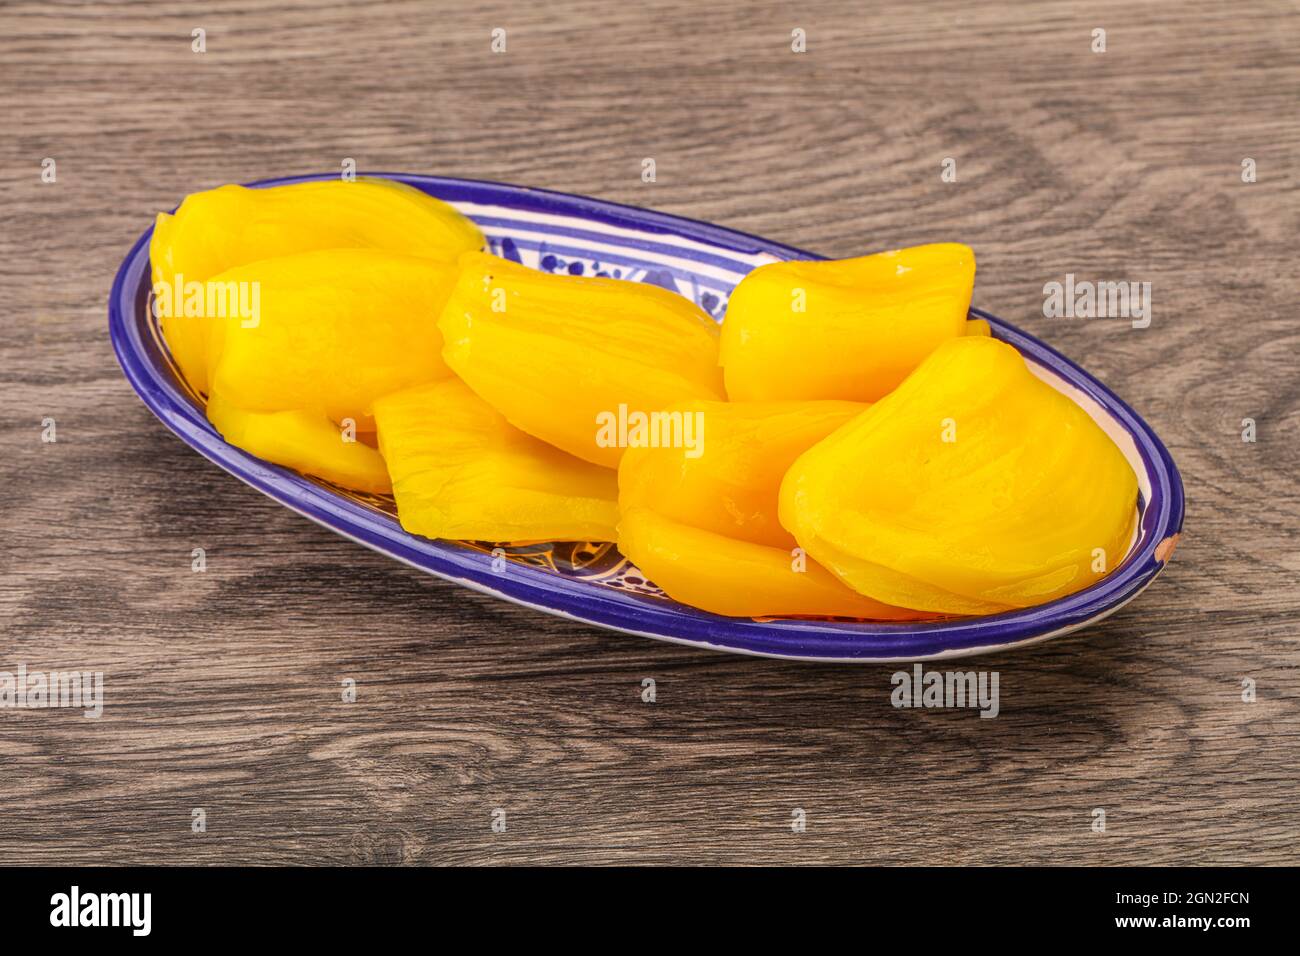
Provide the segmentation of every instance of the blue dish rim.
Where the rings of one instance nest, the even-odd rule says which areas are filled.
[[[424,571],[533,608],[615,630],[721,650],[785,658],[847,662],[906,661],[980,653],[1063,634],[1114,611],[1141,592],[1167,563],[1183,524],[1184,498],[1181,476],[1168,450],[1140,416],[1083,368],[1039,340],[982,309],[970,312],[988,321],[1000,337],[1080,389],[1107,410],[1131,435],[1151,481],[1151,495],[1142,514],[1143,543],[1115,572],[1083,591],[1038,607],[986,617],[906,624],[789,620],[767,622],[725,617],[665,602],[660,603],[511,562],[503,574],[492,570],[492,556],[452,544],[407,535],[391,518],[292,472],[258,459],[223,441],[175,383],[148,359],[155,346],[135,319],[149,280],[148,244],[154,229],[151,225],[132,247],[115,276],[109,299],[109,330],[113,347],[127,380],[148,408],[185,443],[230,473],[293,510],[349,538]],[[821,259],[820,255],[717,225],[594,198],[497,182],[369,171],[360,175],[400,180],[446,200],[510,206],[529,211],[584,216],[606,225],[681,236],[745,254],[766,253],[782,258]],[[267,186],[334,178],[336,173],[271,178],[247,185]]]

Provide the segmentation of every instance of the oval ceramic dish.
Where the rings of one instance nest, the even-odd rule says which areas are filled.
[[[1121,566],[1094,586],[1048,605],[992,616],[903,625],[829,620],[754,620],[723,617],[681,605],[664,596],[609,544],[571,543],[495,548],[492,544],[430,540],[406,534],[397,522],[391,500],[362,497],[268,463],[224,442],[205,418],[201,402],[178,376],[150,310],[149,230],[135,244],[118,271],[109,301],[111,340],[128,381],[153,413],[185,442],[219,466],[288,507],[349,538],[421,570],[528,607],[623,632],[725,651],[816,661],[869,662],[944,658],[1005,649],[1072,632],[1117,610],[1148,586],[1171,556],[1184,516],[1180,474],[1162,443],[1142,419],[1091,375],[1038,340],[980,310],[971,313],[989,321],[994,336],[1015,346],[1039,376],[1082,406],[1112,437],[1135,471],[1139,486],[1138,531]],[[494,183],[409,175],[372,174],[400,180],[449,202],[480,225],[494,253],[546,271],[608,276],[657,284],[691,298],[720,322],[732,287],[753,267],[773,260],[820,257],[781,244],[704,223],[588,198]],[[305,176],[253,184],[267,186],[325,177]]]

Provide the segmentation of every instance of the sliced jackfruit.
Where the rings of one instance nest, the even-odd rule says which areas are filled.
[[[717,324],[686,298],[651,285],[611,279],[550,275],[484,253],[467,253],[460,258],[461,274],[439,320],[446,362],[472,389],[520,429],[589,462],[616,468],[626,446],[626,426],[679,400],[723,398],[717,359]]]
[[[405,530],[425,537],[519,543],[556,540],[613,541],[617,519],[617,477],[614,471],[585,462],[516,429],[458,379],[448,379],[385,396],[374,404],[379,446],[390,473],[399,519]]]
[[[855,590],[886,603],[943,613],[983,614],[1040,604],[1085,588],[1118,566],[1124,557],[1136,517],[1136,477],[1121,451],[1083,409],[1033,374],[1015,348],[986,336],[966,336],[944,343],[893,392],[800,456],[786,475],[780,491],[779,519],[808,553]]]
[[[320,412],[289,411],[266,413],[250,412],[231,405],[217,394],[207,401],[206,413],[209,420],[226,441],[258,457],[332,482],[350,489],[373,494],[385,494],[392,491],[388,471],[382,458],[376,449],[359,440],[347,441],[348,433]]]
[[[410,186],[389,180],[360,178],[354,181],[322,180],[262,188],[229,185],[189,195],[174,214],[159,214],[149,248],[156,293],[161,288],[172,300],[184,300],[187,285],[201,283],[233,267],[264,259],[328,248],[373,248],[451,263],[464,251],[482,248],[485,239],[475,225],[450,206]],[[182,309],[160,312],[164,337],[183,374],[197,391],[208,392],[207,323]]]
[[[918,246],[846,260],[780,262],[761,266],[747,275],[731,294],[722,328],[720,355],[728,395],[733,401],[832,399],[875,401],[893,389],[942,342],[964,334],[976,268],[973,251],[963,244],[947,243]]]
[[[337,423],[351,418],[361,430],[374,430],[368,422],[374,400],[379,396],[452,375],[441,356],[442,340],[435,321],[455,279],[455,268],[431,260],[370,249],[333,249],[267,259],[230,269],[214,277],[206,284],[255,303],[256,309],[226,309],[227,317],[210,319],[207,354],[212,367],[211,390],[236,406],[251,411],[317,411]]]
[[[865,409],[860,403],[827,401],[755,403],[689,402],[670,407],[668,414],[690,416],[694,423],[687,431],[699,439],[693,445],[628,449],[619,468],[620,509],[619,549],[655,583],[677,601],[720,614],[759,617],[782,615],[840,616],[898,620],[917,616],[852,592],[799,550],[792,535],[777,522],[778,492],[783,476],[796,456]]]

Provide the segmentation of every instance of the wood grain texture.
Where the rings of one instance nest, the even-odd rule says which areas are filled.
[[[9,0],[0,7],[0,382],[0,668],[104,670],[106,710],[98,721],[69,710],[0,710],[0,854],[6,861],[122,863],[501,862],[1298,863],[1295,790],[1300,770],[1300,445],[1299,228],[1300,15],[1292,2],[802,4],[562,0],[544,5],[314,2],[96,3]],[[1182,467],[1189,503],[1184,541],[1166,574],[1134,603],[1084,634],[977,663],[1001,674],[1001,715],[892,709],[889,667],[825,667],[730,657],[614,635],[510,606],[398,566],[299,518],[201,460],[154,420],[122,379],[106,337],[105,301],[116,265],[153,215],[200,187],[338,167],[347,156],[364,168],[477,177],[574,191],[709,220],[836,256],[931,240],[968,241],[980,257],[976,301],[1085,363],[1155,425]],[[1153,325],[1043,318],[1043,284],[1065,275],[1153,283]],[[489,32],[507,28],[507,53],[489,53]],[[807,30],[808,53],[790,53],[792,28]],[[641,158],[656,158],[658,182],[641,183]],[[57,159],[57,183],[40,182],[42,158]],[[56,418],[58,443],[41,443],[43,417]],[[207,54],[190,52],[193,28],[207,29]],[[343,678],[359,682],[357,703],[340,701]],[[657,703],[640,701],[642,678],[657,680]],[[1258,182],[1241,182],[1242,158],[1257,160]],[[957,183],[940,181],[943,158],[957,159]],[[207,549],[208,571],[191,572],[193,547]],[[190,832],[195,807],[206,808],[207,833]],[[1095,27],[1107,29],[1107,52],[1090,52]],[[1240,440],[1245,417],[1258,421],[1258,442]],[[1244,677],[1258,681],[1258,701],[1241,701]],[[1095,807],[1106,808],[1107,833],[1090,830]],[[792,809],[807,812],[807,832],[791,832]],[[506,833],[490,829],[495,807],[507,809]]]

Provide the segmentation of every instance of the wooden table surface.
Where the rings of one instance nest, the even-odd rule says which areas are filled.
[[[1260,863],[1300,862],[1295,796],[1300,767],[1299,435],[1300,15],[1292,2],[807,4],[678,2],[514,4],[253,2],[165,3],[10,0],[0,7],[0,291],[3,400],[0,404],[0,669],[104,671],[105,711],[97,721],[70,710],[0,710],[0,857],[39,863],[519,863],[527,862]],[[117,264],[154,215],[192,190],[285,174],[335,170],[349,157],[365,168],[483,178],[583,193],[716,222],[838,257],[940,239],[971,243],[980,259],[975,301],[1083,362],[1157,428],[1181,467],[1189,500],[1185,536],[1171,567],[1145,594],[1101,625],[1059,641],[974,662],[1000,674],[1001,715],[893,709],[889,666],[819,666],[727,656],[613,634],[508,605],[402,567],[301,519],[202,460],[155,420],[124,382],[107,340],[106,297]],[[1043,285],[1065,277],[1152,282],[1152,324],[1043,317]],[[506,53],[491,53],[493,28],[506,29]],[[793,29],[806,30],[807,53],[791,52]],[[656,159],[657,183],[640,180],[645,157]],[[207,571],[191,571],[191,550],[206,549]],[[191,52],[193,29],[206,30],[206,53]],[[640,699],[645,677],[658,682],[655,703]],[[56,160],[56,182],[41,182],[43,159]],[[1257,441],[1242,441],[1242,419],[1256,420]],[[45,417],[56,420],[56,443],[41,441]],[[340,699],[347,678],[358,682],[355,704]]]

